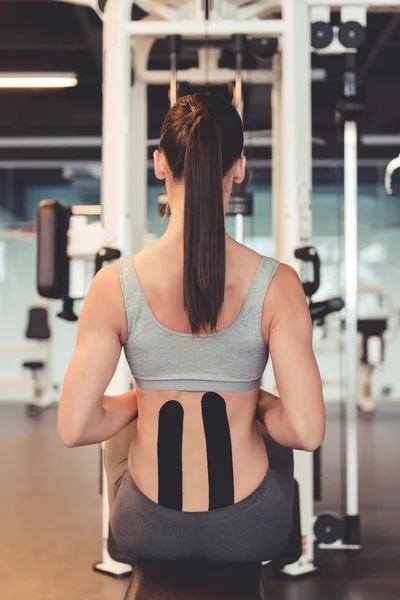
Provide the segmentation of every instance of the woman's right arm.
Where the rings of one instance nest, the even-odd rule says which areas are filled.
[[[66,440],[65,435],[61,438],[64,444],[69,447],[84,446],[103,442],[115,436],[123,429],[132,422],[138,418],[138,408],[136,390],[132,390],[116,396],[104,395],[103,397],[101,411],[98,421],[87,426],[80,436],[78,442]]]
[[[263,337],[268,343],[274,374],[280,398],[261,391],[258,410],[271,437],[283,445],[302,450],[312,451],[319,447],[325,436],[325,408],[323,399],[321,379],[312,344],[312,324],[302,284],[296,272],[288,265],[280,265],[272,281],[267,294],[262,323]]]

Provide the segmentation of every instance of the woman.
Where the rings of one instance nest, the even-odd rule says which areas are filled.
[[[107,441],[105,462],[108,476],[112,531],[119,547],[130,560],[201,558],[229,561],[267,560],[279,555],[288,540],[291,524],[293,484],[292,451],[277,452],[271,439],[266,445],[257,419],[264,424],[273,440],[283,446],[311,451],[319,446],[324,436],[325,414],[319,373],[312,347],[312,327],[302,285],[294,271],[235,242],[225,233],[224,218],[233,184],[244,181],[243,127],[237,112],[225,101],[213,96],[197,94],[181,98],[167,114],[154,160],[156,177],[165,180],[171,216],[166,234],[136,256],[104,268],[95,278],[83,308],[79,322],[77,346],[65,379],[58,419],[59,436],[68,447]],[[122,346],[136,383],[136,390],[114,398],[104,394],[119,361]],[[259,391],[260,380],[270,353],[281,399]]]

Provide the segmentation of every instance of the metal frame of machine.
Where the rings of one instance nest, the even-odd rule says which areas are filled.
[[[310,244],[312,232],[311,189],[312,158],[311,145],[311,79],[312,26],[319,23],[325,36],[331,9],[340,9],[342,23],[356,23],[358,33],[365,28],[368,9],[400,9],[400,0],[261,0],[244,3],[224,0],[183,2],[144,0],[136,2],[150,15],[141,21],[131,21],[132,0],[107,0],[102,18],[104,25],[104,85],[101,225],[88,225],[77,219],[70,236],[69,256],[78,260],[103,247],[118,248],[123,255],[132,255],[145,245],[147,181],[147,85],[169,82],[167,73],[147,70],[148,56],[156,38],[174,35],[199,39],[228,38],[238,33],[253,37],[273,37],[279,39],[279,53],[274,55],[272,72],[257,71],[250,74],[252,83],[272,83],[273,231],[276,258],[300,270],[300,265],[295,256],[295,249]],[[346,340],[346,518],[351,528],[332,548],[360,548],[358,510],[357,394],[357,228],[357,126],[355,121],[344,120],[344,180]],[[295,475],[300,485],[300,498],[303,554],[298,562],[285,568],[287,575],[300,575],[314,570],[314,507],[312,454],[295,452]],[[107,496],[103,493],[103,559],[96,569],[116,575],[125,573],[129,568],[113,561],[107,551],[109,526]],[[235,74],[226,69],[218,69],[217,54],[212,49],[208,55],[208,82],[234,81]],[[108,391],[112,395],[128,390],[130,380],[125,360],[122,358]],[[355,50],[343,44],[345,31],[336,27],[328,44],[319,48],[320,52],[342,53]],[[177,72],[177,79],[200,82],[206,57],[204,49],[199,51],[199,69]],[[68,0],[97,9],[95,0]],[[266,18],[274,12],[281,12],[282,19]],[[243,71],[243,82],[249,76]],[[76,262],[76,275],[80,269]],[[351,87],[350,77],[346,85]]]

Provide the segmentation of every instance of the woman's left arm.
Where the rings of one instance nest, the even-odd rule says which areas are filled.
[[[113,436],[137,416],[136,392],[128,392],[119,396],[105,396],[104,394],[114,374],[121,355],[122,340],[126,334],[126,312],[118,272],[114,264],[102,269],[95,277],[85,301],[79,318],[76,348],[65,377],[58,414],[58,431],[62,442],[69,447],[98,443]]]

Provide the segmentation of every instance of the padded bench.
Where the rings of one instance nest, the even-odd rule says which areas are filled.
[[[167,561],[163,562],[156,562],[140,563],[136,566],[124,600],[267,600],[261,577],[261,564],[255,563],[228,563],[204,561]]]

